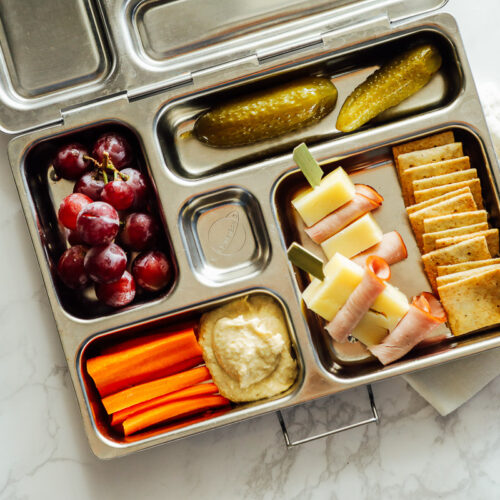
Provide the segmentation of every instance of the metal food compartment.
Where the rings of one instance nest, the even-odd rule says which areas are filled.
[[[268,239],[258,202],[249,192],[238,188],[228,188],[196,197],[188,202],[181,211],[179,217],[186,249],[192,268],[200,280],[215,284],[230,280],[242,279],[260,271],[266,265],[270,252]]]
[[[282,310],[286,321],[292,344],[292,354],[297,363],[298,369],[298,375],[293,385],[285,392],[266,400],[266,406],[271,407],[292,399],[302,381],[304,373],[299,347],[296,341],[294,330],[286,306],[280,298],[273,293],[263,289],[257,289],[210,302],[191,309],[139,324],[129,328],[96,336],[89,340],[82,348],[76,361],[80,380],[82,385],[88,410],[92,417],[92,426],[98,433],[100,439],[112,441],[114,445],[123,446],[157,436],[165,433],[165,425],[160,424],[151,429],[126,437],[120,436],[108,423],[109,418],[102,405],[93,382],[86,370],[85,365],[87,359],[103,347],[112,345],[121,340],[125,340],[131,337],[138,338],[161,328],[174,329],[180,325],[197,324],[204,312],[211,310],[241,296],[266,295],[274,299]],[[226,415],[234,419],[263,404],[259,401],[250,403],[242,404],[233,403],[232,407]],[[217,416],[209,421],[212,426],[218,425]]]
[[[422,290],[432,290],[424,271],[420,252],[417,246],[405,209],[390,146],[381,146],[332,162],[326,161],[322,166],[326,173],[341,165],[348,172],[353,182],[371,186],[384,197],[384,202],[374,215],[384,233],[395,230],[400,233],[408,249],[408,258],[391,266],[391,284],[397,287],[408,297],[417,296]],[[303,305],[303,309],[316,350],[325,369],[341,378],[348,378],[371,374],[384,369],[360,342],[340,344],[332,341],[325,329],[326,322]],[[326,260],[319,245],[315,244],[304,232],[304,223],[293,208],[291,202],[300,190],[309,187],[301,171],[286,173],[277,183],[274,194],[277,218],[287,247],[295,240],[324,260]],[[491,214],[490,223],[493,227],[500,227],[500,206],[498,200],[498,192],[490,173],[489,165],[479,138],[474,132],[463,126],[444,129],[453,131],[457,142],[463,142],[464,154],[470,157],[471,165],[477,169],[483,190],[486,210]],[[448,339],[428,343],[424,346],[418,346],[396,363],[410,367],[412,362],[422,357],[456,348],[466,341],[467,336],[454,337],[445,325],[436,330],[435,336],[447,335]],[[298,287],[302,293],[309,282],[308,274],[298,269],[294,269]]]
[[[64,285],[58,276],[56,268],[58,260],[68,246],[65,229],[58,223],[57,210],[64,197],[72,193],[74,182],[59,178],[51,164],[54,153],[59,146],[67,141],[85,144],[91,144],[102,132],[117,132],[127,139],[136,153],[132,166],[143,172],[149,180],[149,190],[153,197],[152,202],[153,212],[157,212],[153,177],[147,166],[142,148],[138,139],[131,129],[116,123],[93,125],[83,130],[48,139],[35,144],[27,151],[22,170],[24,180],[37,222],[39,237],[46,256],[59,302],[65,311],[76,318],[89,319],[117,312],[98,301],[93,290],[89,287],[83,291],[70,289]],[[160,235],[157,245],[164,251],[173,266],[173,279],[160,293],[140,293],[127,308],[133,308],[143,303],[166,296],[175,284],[177,273],[177,268],[170,244],[166,227],[160,217],[157,222],[162,226],[159,231]],[[138,252],[132,252],[129,264]]]
[[[193,32],[204,16],[212,16],[214,7],[194,0],[183,2],[149,0],[76,2],[78,10],[84,6],[98,41],[102,70],[83,83],[55,88],[25,103],[5,91],[0,92],[0,127],[11,134],[23,131],[9,143],[9,159],[71,375],[91,448],[100,458],[112,458],[332,394],[463,357],[500,346],[498,328],[457,338],[418,351],[387,367],[328,346],[320,327],[301,307],[300,291],[304,277],[296,273],[286,256],[286,244],[297,235],[286,199],[301,181],[290,151],[299,141],[306,140],[318,161],[332,167],[338,164],[381,189],[387,200],[402,209],[394,174],[388,166],[391,145],[452,128],[480,172],[486,202],[497,226],[499,222],[499,170],[457,25],[450,15],[429,12],[442,6],[446,0],[406,2],[399,0],[295,1],[284,8],[283,0],[247,4],[230,2],[234,12],[221,27],[216,19],[206,34]],[[274,295],[285,310],[301,372],[294,386],[285,394],[236,408],[217,418],[166,433],[160,429],[127,443],[108,432],[97,407],[91,385],[82,367],[87,355],[101,343],[135,337],[157,325],[176,324],[235,297],[258,292]],[[168,230],[167,235],[178,269],[175,284],[167,294],[108,315],[76,316],[60,299],[53,278],[50,244],[57,248],[59,235],[53,226],[53,208],[39,173],[46,167],[34,164],[38,147],[103,126],[125,127],[142,154],[156,192],[159,215]],[[323,74],[335,80],[340,94],[335,111],[315,127],[252,146],[222,150],[194,144],[189,132],[197,115],[219,100],[303,75]],[[331,126],[346,96],[378,65],[417,41],[432,41],[438,45],[445,61],[440,72],[424,90],[352,134],[340,134]],[[211,252],[206,229],[211,227],[211,211],[227,217],[235,206],[245,228],[251,226],[254,243],[223,267]],[[180,20],[171,14],[184,6],[193,14],[192,30],[175,45],[168,36]],[[11,48],[13,38],[1,33],[0,44],[4,59],[21,48]],[[231,248],[237,229],[230,220],[227,240]],[[54,61],[63,61],[56,56],[66,48],[61,44],[54,47]],[[5,4],[19,17],[18,1]],[[10,74],[4,65],[0,70],[3,81]],[[405,213],[396,226],[403,232]],[[428,286],[419,268],[419,283]],[[413,240],[404,229],[408,247]],[[408,294],[417,285],[408,282]]]
[[[388,38],[382,43],[378,38],[338,53],[323,54],[290,64],[277,73],[223,89],[207,89],[168,104],[159,116],[157,133],[167,167],[180,176],[198,178],[222,171],[234,170],[250,162],[288,151],[302,141],[313,144],[339,137],[342,133],[334,127],[342,104],[353,89],[390,58],[412,46],[422,43],[433,43],[442,53],[444,64],[422,91],[382,114],[361,129],[364,130],[447,106],[456,98],[462,86],[462,76],[453,45],[439,30],[430,27],[419,30],[409,30]],[[333,111],[318,123],[288,134],[251,145],[229,148],[214,148],[197,140],[192,130],[197,118],[206,110],[229,99],[274,86],[304,76],[319,76],[329,78],[338,89],[338,101]]]

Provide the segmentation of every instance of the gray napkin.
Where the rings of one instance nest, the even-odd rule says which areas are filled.
[[[440,414],[444,416],[452,412],[475,395],[500,374],[500,349],[496,349],[461,360],[457,360],[444,365],[432,368],[404,377],[411,387],[415,390],[435,408]],[[488,83],[479,88],[479,92],[497,155],[500,159],[500,87],[493,83]]]

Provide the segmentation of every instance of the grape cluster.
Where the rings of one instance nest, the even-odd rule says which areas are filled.
[[[73,289],[81,289],[93,283],[98,300],[111,307],[122,307],[134,301],[137,287],[145,292],[156,292],[166,287],[172,279],[173,267],[166,255],[155,248],[160,236],[160,228],[154,217],[148,211],[150,192],[146,179],[140,171],[130,166],[134,161],[133,149],[126,139],[116,132],[110,132],[100,136],[92,147],[92,156],[84,145],[76,143],[65,144],[57,150],[52,163],[58,175],[64,179],[75,180],[73,192],[64,198],[58,210],[58,221],[66,228],[68,244],[73,245],[63,253],[59,260],[57,268],[59,276],[65,285]],[[139,252],[134,258],[130,257]]]

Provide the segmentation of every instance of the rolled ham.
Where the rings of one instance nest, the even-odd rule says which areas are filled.
[[[351,260],[360,265],[364,265],[368,256],[374,255],[383,258],[390,266],[407,258],[408,255],[406,246],[400,234],[396,231],[392,231],[383,235],[382,240],[377,244],[353,257]]]
[[[352,222],[367,213],[378,208],[384,199],[374,190],[370,187],[365,185],[355,184],[356,193],[353,199],[325,217],[313,225],[304,230],[313,241],[319,244],[335,234]]]
[[[389,266],[382,258],[375,256],[371,256],[367,258],[365,271],[361,282],[353,291],[346,302],[337,313],[333,319],[326,327],[326,329],[332,338],[338,342],[346,342],[349,336],[376,300],[386,287],[386,281],[390,279],[391,272]]]
[[[383,203],[384,199],[375,189],[367,185],[361,184],[355,184],[355,189],[356,193],[363,195],[378,204],[379,207],[382,203]]]
[[[406,354],[426,337],[438,326],[446,321],[446,314],[441,304],[435,296],[428,292],[424,292],[419,296],[414,298],[409,310],[394,329],[381,343],[368,348],[373,355],[379,359],[382,364],[386,365],[400,358]]]

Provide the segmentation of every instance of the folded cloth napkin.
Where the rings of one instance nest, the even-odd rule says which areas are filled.
[[[492,350],[461,360],[454,361],[444,365],[428,369],[404,377],[411,387],[415,390],[425,399],[443,416],[448,415],[475,395],[500,374],[500,348]],[[500,88],[494,83],[488,83],[479,88],[479,92],[497,155],[500,159]]]

